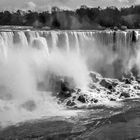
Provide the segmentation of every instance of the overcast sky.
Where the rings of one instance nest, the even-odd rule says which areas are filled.
[[[111,6],[115,6],[120,7],[129,6],[133,4],[140,4],[140,0],[0,0],[0,10],[4,10],[11,9],[9,10],[22,9],[28,9],[35,10],[33,9],[40,10],[46,10],[53,6],[57,6],[63,8],[74,9],[78,7],[80,7],[80,5],[85,5],[93,7],[97,7],[98,6],[102,7]]]

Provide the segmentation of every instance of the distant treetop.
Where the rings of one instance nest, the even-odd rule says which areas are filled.
[[[104,29],[109,28],[113,29],[114,27],[120,29],[121,29],[121,27],[136,29],[134,28],[140,28],[140,5],[133,6],[129,7],[126,7],[118,9],[118,8],[113,6],[103,9],[99,7],[95,8],[89,7],[85,5],[80,5],[82,6],[78,9],[74,10],[63,10],[57,7],[52,7],[51,12],[47,11],[40,12],[34,11],[26,11],[18,10],[15,12],[4,11],[0,12],[0,25],[10,25],[29,26],[33,26],[34,28],[38,28],[49,27],[52,29]]]

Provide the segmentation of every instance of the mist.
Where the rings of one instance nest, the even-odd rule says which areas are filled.
[[[22,47],[18,46],[14,48],[8,48],[6,54],[8,55],[4,55],[2,51],[0,61],[0,117],[1,123],[3,126],[27,120],[40,118],[46,116],[44,117],[55,116],[70,116],[75,114],[75,111],[66,111],[65,108],[57,104],[57,100],[56,97],[57,93],[55,93],[55,96],[52,96],[53,89],[51,89],[54,85],[52,86],[51,84],[55,84],[55,80],[53,83],[51,82],[54,76],[58,79],[53,79],[58,81],[62,78],[67,77],[73,80],[72,87],[86,88],[88,84],[89,80],[88,74],[88,70],[84,61],[81,57],[73,52],[69,53],[66,53],[62,51],[56,50],[51,51],[48,56],[46,46],[42,46],[44,40],[40,38],[36,38],[38,39],[33,40],[32,46],[28,47]],[[40,90],[39,85],[40,83],[44,85],[42,87]]]

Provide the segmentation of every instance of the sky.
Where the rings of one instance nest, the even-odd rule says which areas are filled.
[[[79,5],[86,5],[92,7],[97,7],[99,6],[103,8],[108,7],[106,6],[111,6],[124,7],[133,5],[140,4],[140,0],[0,0],[0,10],[15,10],[19,9],[26,10],[50,10],[52,6],[57,6],[64,9],[75,9],[79,7],[81,6]]]

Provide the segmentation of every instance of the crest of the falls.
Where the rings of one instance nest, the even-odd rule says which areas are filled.
[[[102,74],[107,77],[113,77],[117,78],[125,71],[132,68],[137,64],[139,69],[139,41],[140,35],[139,31],[23,31],[0,32],[0,119],[3,123],[7,123],[9,121],[14,122],[18,122],[23,121],[27,119],[38,118],[43,116],[60,115],[66,115],[65,111],[56,103],[56,98],[51,96],[51,89],[59,78],[65,77],[70,79],[72,86],[83,89],[83,90],[87,90],[90,82],[89,71],[96,71]]]
[[[85,45],[84,42],[89,43],[90,43],[90,41],[94,41],[94,43],[109,47],[112,47],[112,49],[118,49],[118,50],[125,47],[131,47],[131,46],[133,42],[137,42],[139,39],[139,31],[13,31],[10,32],[2,32],[0,33],[1,39],[2,39],[4,44],[9,48],[18,44],[18,48],[20,46],[25,47],[30,46],[32,42],[34,39],[39,40],[42,42],[45,42],[41,40],[43,39],[43,37],[46,41],[44,45],[51,51],[51,49],[61,48],[63,45],[65,48],[65,50],[70,51],[68,50],[75,49],[73,50],[78,52],[77,53],[82,49],[80,48],[86,48],[89,46],[83,46]],[[93,42],[91,47],[94,46]],[[49,42],[49,46],[48,44]]]

